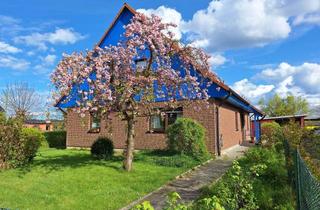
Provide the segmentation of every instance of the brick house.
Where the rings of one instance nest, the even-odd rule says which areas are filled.
[[[31,119],[27,119],[26,121],[25,119],[24,125],[25,127],[30,128],[36,128],[42,131],[52,131],[53,129],[53,125],[51,121],[49,120],[45,120]]]
[[[193,104],[186,106],[182,106],[173,110],[162,109],[162,104],[160,100],[155,102],[153,105],[161,110],[162,114],[156,115],[139,117],[136,123],[135,138],[135,149],[162,149],[166,147],[166,140],[165,129],[179,117],[186,117],[194,119],[203,125],[206,129],[206,142],[209,152],[220,155],[221,151],[231,147],[237,145],[250,138],[250,117],[257,121],[264,114],[229,87],[218,80],[212,74],[204,78],[211,81],[212,85],[208,88],[209,100],[209,107],[202,101],[196,105],[201,107],[200,111],[195,111]],[[126,122],[115,116],[111,116],[112,120],[107,122],[89,114],[82,120],[77,113],[73,112],[71,108],[76,106],[77,91],[75,86],[69,95],[61,98],[55,106],[67,113],[66,129],[67,131],[67,147],[90,147],[93,142],[100,136],[111,136],[114,143],[115,148],[121,149],[124,148],[126,139]],[[101,48],[105,46],[113,45],[117,44],[124,31],[124,25],[128,24],[136,12],[128,5],[124,4],[113,22],[98,43]],[[196,69],[195,74],[200,77],[204,77],[201,71]],[[256,132],[256,138],[259,139],[259,132]]]

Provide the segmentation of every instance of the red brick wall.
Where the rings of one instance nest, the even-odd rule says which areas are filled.
[[[213,101],[210,101],[209,104],[206,102],[201,102],[196,105],[199,109],[200,110],[195,109],[195,106],[189,106],[183,109],[183,116],[186,117],[191,118],[197,121],[205,127],[206,131],[206,144],[208,149],[211,153],[215,153],[216,151],[215,143],[216,143],[215,137],[216,133],[215,124],[215,115],[214,113],[215,105]]]
[[[101,122],[101,129],[100,133],[88,133],[90,126],[90,116],[87,114],[85,118],[81,119],[78,114],[70,110],[69,109],[67,119],[67,147],[90,147],[93,142],[100,136],[111,136],[114,143],[115,148],[124,148],[126,139],[126,122],[121,120],[116,116],[112,116],[112,121],[107,128],[105,120]],[[214,105],[212,101],[207,109],[207,103],[203,102],[198,103],[189,105],[183,107],[183,117],[188,117],[196,120],[204,126],[207,130],[206,137],[206,141],[209,151],[213,153],[215,152],[215,142],[214,111]],[[162,133],[149,133],[149,117],[138,117],[135,127],[135,149],[162,149],[166,147],[166,136]],[[200,112],[195,110],[195,106],[201,108]]]
[[[126,139],[126,122],[121,120],[118,116],[112,116],[112,120],[107,122],[103,120],[101,122],[101,129],[100,133],[88,133],[90,126],[90,116],[87,114],[85,118],[81,119],[78,114],[70,110],[67,117],[67,147],[90,147],[95,140],[100,136],[106,136],[111,137],[114,143],[115,148],[124,148]],[[165,134],[152,134],[148,133],[149,122],[147,117],[138,117],[137,121],[135,125],[135,149],[146,149],[148,148],[157,149],[165,148]],[[108,126],[105,125],[108,123]]]
[[[221,136],[222,134],[222,143],[223,145],[221,150],[226,149],[235,145],[242,143],[243,139],[243,135],[242,131],[241,126],[240,110],[231,106],[223,104],[219,108],[219,132]],[[245,113],[244,116],[245,122],[244,129],[248,128],[247,127],[248,120],[246,120],[247,113]],[[237,130],[236,126],[236,115],[237,113],[238,128]]]
[[[101,129],[100,133],[88,133],[90,120],[90,116],[87,114],[85,118],[81,119],[78,114],[70,110],[69,109],[67,119],[67,147],[90,147],[93,142],[100,136],[110,136],[114,142],[115,148],[124,148],[126,139],[126,122],[121,120],[116,116],[112,116],[111,125],[109,121],[107,128],[105,120],[101,122]],[[191,118],[202,124],[206,129],[206,144],[209,151],[216,154],[216,141],[215,112],[216,102],[210,100],[209,104],[205,102],[199,102],[183,107],[183,117]],[[225,149],[242,142],[242,135],[239,110],[231,106],[223,105],[219,107],[219,130],[223,138],[223,145],[222,149]],[[162,149],[166,147],[166,136],[162,133],[149,133],[149,117],[138,117],[135,127],[135,149]],[[235,127],[235,112],[238,111],[238,120],[239,130],[237,131]],[[245,120],[246,124],[249,123],[245,114]],[[248,127],[245,124],[245,129]]]

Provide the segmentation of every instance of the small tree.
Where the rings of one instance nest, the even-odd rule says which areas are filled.
[[[38,105],[40,101],[40,97],[39,96],[34,89],[29,86],[28,83],[24,83],[22,82],[20,83],[10,84],[6,86],[6,87],[2,92],[0,98],[0,103],[7,112],[14,115],[19,118],[24,119],[28,117],[33,109],[37,108]]]
[[[165,98],[165,105],[170,106],[174,106],[178,104],[178,98],[180,102],[192,99],[208,99],[206,87],[200,88],[202,82],[189,72],[192,67],[202,69],[205,74],[210,74],[208,60],[209,56],[199,49],[186,45],[179,44],[173,39],[174,33],[168,32],[170,27],[175,27],[175,25],[162,23],[160,17],[154,16],[148,17],[138,12],[132,19],[131,23],[125,27],[124,39],[119,42],[117,46],[109,46],[102,49],[97,47],[93,50],[82,53],[74,53],[70,55],[65,55],[63,59],[52,74],[52,81],[58,92],[57,96],[68,95],[73,85],[79,85],[84,83],[88,83],[89,88],[85,90],[79,90],[79,100],[77,100],[78,107],[75,108],[83,118],[87,112],[96,112],[107,118],[111,112],[116,111],[122,119],[127,122],[127,135],[126,148],[124,151],[125,158],[124,163],[124,168],[129,171],[132,169],[133,152],[134,148],[135,124],[138,115],[144,115],[149,114],[154,111],[151,104],[157,98]],[[179,61],[179,66],[180,70],[173,69],[174,61]]]
[[[284,98],[282,98],[277,94],[275,94],[272,98],[267,101],[263,100],[262,98],[259,102],[260,107],[261,107],[263,112],[265,112],[268,116],[273,117],[277,116],[288,115],[303,114],[308,113],[309,109],[308,102],[304,99],[300,97],[296,97],[292,95],[289,95]]]

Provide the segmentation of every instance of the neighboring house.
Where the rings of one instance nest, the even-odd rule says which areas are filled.
[[[320,128],[320,116],[318,115],[313,115],[305,117],[305,122],[306,126],[308,126]]]
[[[265,117],[262,119],[260,121],[261,124],[269,122],[276,122],[281,125],[284,125],[290,122],[291,121],[293,121],[299,124],[302,129],[305,125],[305,119],[307,116],[307,114],[300,114],[298,115],[289,115],[285,116],[269,117]]]
[[[45,120],[31,119],[27,119],[29,120],[25,120],[24,125],[25,127],[32,128],[37,128],[42,131],[52,131],[53,129],[53,125],[51,121],[49,120]]]
[[[267,116],[261,119],[260,120],[260,124],[258,125],[259,129],[263,123],[266,123],[275,122],[281,125],[283,125],[287,124],[291,121],[293,121],[299,124],[299,125],[302,129],[305,125],[305,120],[307,116],[306,114],[301,114],[299,115],[290,115],[273,117],[269,117]],[[252,122],[251,120],[251,127],[252,133],[254,133],[256,129],[256,125],[253,120]]]
[[[0,105],[0,112],[5,112],[5,111]]]
[[[166,140],[165,129],[179,117],[187,117],[196,120],[206,128],[206,144],[209,151],[220,156],[221,151],[241,143],[250,137],[250,120],[249,115],[255,119],[257,125],[259,120],[264,114],[226,85],[218,80],[214,75],[209,75],[206,79],[211,81],[212,85],[208,88],[209,100],[209,107],[207,108],[205,102],[199,102],[201,110],[195,111],[194,106],[196,106],[195,101],[188,106],[183,106],[173,110],[162,109],[162,114],[142,117],[138,117],[136,124],[135,137],[135,149],[162,149],[166,147]],[[112,120],[107,122],[89,114],[82,120],[76,112],[70,108],[77,106],[76,101],[79,97],[78,90],[82,86],[74,86],[69,95],[61,98],[55,106],[67,112],[66,128],[67,132],[67,147],[90,147],[95,140],[100,136],[111,136],[114,143],[115,148],[124,148],[126,139],[126,122],[113,115]],[[128,24],[136,12],[129,5],[125,4],[122,8],[109,28],[102,37],[98,44],[102,48],[105,46],[114,45],[118,43],[124,31],[124,25]],[[160,108],[163,106],[163,100],[156,100],[153,107]],[[200,70],[196,69],[193,73],[200,77],[204,77]],[[258,141],[260,138],[260,133],[257,129],[255,135]]]

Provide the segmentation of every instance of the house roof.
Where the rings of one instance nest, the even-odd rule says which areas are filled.
[[[305,120],[320,120],[320,115],[311,115],[313,116],[309,116],[305,117]]]
[[[207,69],[202,69],[196,68],[196,72],[197,71],[203,76],[207,78],[218,86],[224,89],[229,94],[224,98],[231,98],[226,100],[229,101],[227,102],[238,104],[239,107],[242,108],[246,107],[256,113],[262,116],[264,113],[260,110],[254,106],[247,100],[245,99],[237,93],[231,88],[227,85],[218,79],[218,77],[210,71],[205,70]],[[122,13],[126,10],[127,10],[133,14],[133,15],[137,13],[133,8],[126,3],[124,3],[124,4],[120,10],[117,14],[115,18],[112,22],[111,24],[104,33],[102,37],[96,45],[97,46],[101,46],[108,35],[119,19]],[[66,97],[67,96],[62,96],[55,106],[58,106],[59,102],[65,99]],[[237,103],[233,102],[237,100]]]
[[[26,124],[48,124],[52,122],[50,120],[46,120],[32,119],[28,119],[23,122]]]
[[[300,114],[298,115],[287,115],[283,116],[269,117],[268,116],[263,119],[264,120],[271,120],[284,119],[299,118],[305,117],[308,115],[306,114]]]
[[[5,112],[5,111],[0,105],[0,112]]]

